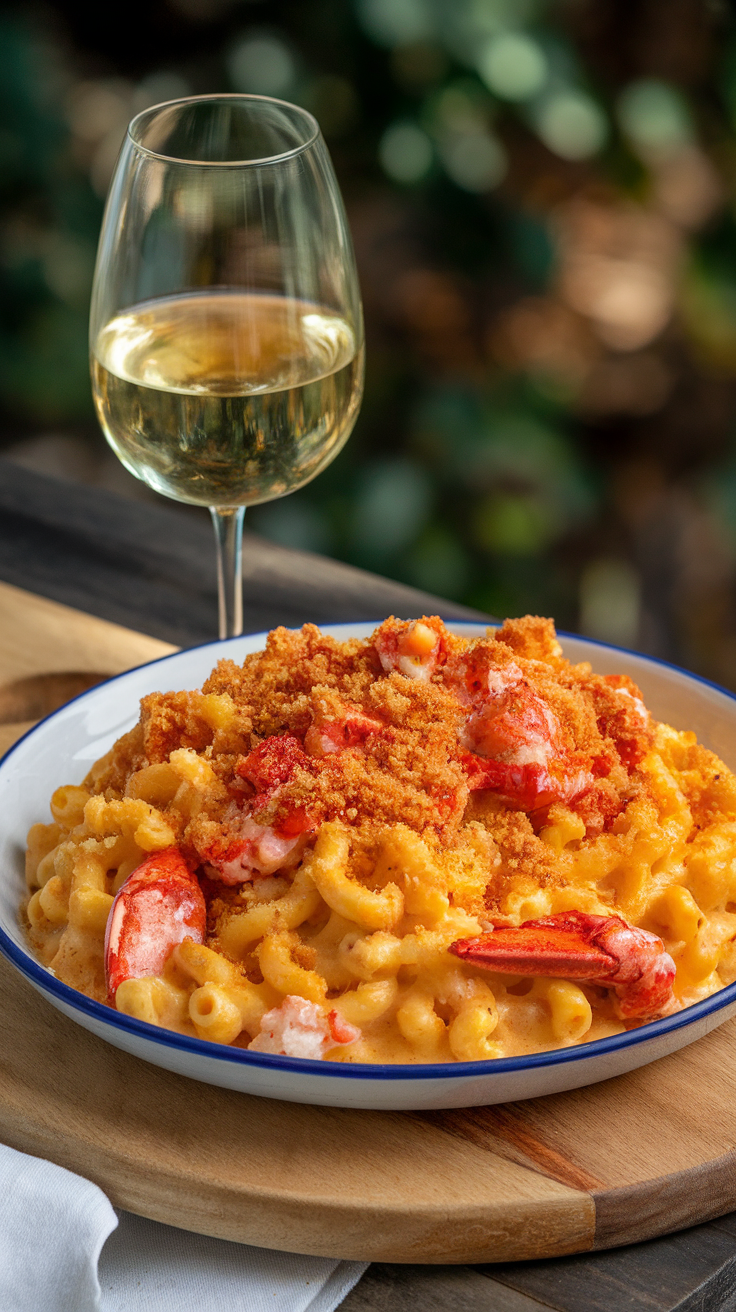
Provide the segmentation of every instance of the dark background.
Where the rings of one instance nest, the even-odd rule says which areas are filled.
[[[534,611],[553,615],[559,626],[652,652],[736,687],[736,27],[729,5],[702,0],[249,0],[152,0],[121,5],[31,4],[6,8],[0,22],[0,303],[0,451],[31,468],[144,497],[152,496],[117,464],[97,429],[88,388],[86,325],[90,285],[103,200],[125,125],[144,106],[187,93],[236,90],[278,95],[309,107],[322,124],[348,207],[365,298],[368,364],[366,397],[355,434],[333,466],[302,492],[248,513],[249,526],[274,540],[334,556],[500,615]]]

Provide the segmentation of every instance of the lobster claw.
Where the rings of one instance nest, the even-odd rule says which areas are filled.
[[[456,941],[449,948],[452,953],[468,963],[501,973],[524,975],[572,978],[584,980],[604,980],[616,971],[616,963],[609,954],[589,942],[573,929],[531,921],[517,928],[498,928],[475,938]]]
[[[114,1006],[117,989],[124,980],[159,974],[174,947],[188,937],[197,943],[203,943],[206,929],[206,906],[200,886],[177,848],[172,847],[149,855],[129,876],[116,895],[108,919],[105,938],[105,965],[109,1002]]]
[[[615,989],[618,1014],[625,1019],[652,1019],[672,1014],[680,1005],[674,995],[675,964],[656,935],[630,925],[618,916],[597,916],[573,910],[525,922],[518,928],[500,927],[474,938],[456,941],[448,948],[452,953],[469,964],[501,973],[574,979],[607,986]]]

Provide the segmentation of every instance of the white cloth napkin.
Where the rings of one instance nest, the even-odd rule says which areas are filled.
[[[177,1312],[194,1307],[199,1312],[333,1312],[362,1275],[366,1264],[282,1253],[205,1237],[114,1210],[104,1193],[94,1184],[51,1163],[0,1145],[0,1308],[5,1312]]]

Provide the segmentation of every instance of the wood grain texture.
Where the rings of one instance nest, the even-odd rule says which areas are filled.
[[[372,1265],[341,1305],[341,1312],[483,1312],[543,1312],[544,1308],[565,1312],[734,1312],[736,1304],[736,1258],[725,1234],[719,1235],[707,1224],[682,1235],[608,1253],[505,1266],[483,1267],[437,1267]]]
[[[479,1269],[493,1282],[562,1312],[616,1312],[624,1308],[629,1312],[732,1312],[736,1301],[736,1218],[732,1217],[692,1228],[684,1234],[668,1235],[646,1243],[605,1252],[538,1262],[483,1267]]]
[[[591,1181],[579,1180],[596,1202],[596,1247],[603,1248],[630,1243],[722,1214],[736,1206],[736,1113],[732,1093],[736,1061],[733,1021],[681,1051],[630,1074],[557,1097],[532,1100],[507,1109],[485,1108],[462,1113],[452,1130],[476,1141],[486,1127],[490,1139],[500,1134],[514,1150],[514,1159],[573,1183],[577,1172],[584,1172]]]
[[[113,675],[176,650],[172,645],[70,608],[0,581],[0,686],[33,674],[87,670]]]
[[[391,1266],[384,1264],[373,1264],[340,1306],[341,1312],[539,1312],[550,1305],[489,1278],[468,1267],[451,1267]]]
[[[209,641],[217,634],[217,602],[214,541],[208,512],[174,505],[164,499],[149,505],[96,489],[41,476],[0,457],[0,579],[181,647]],[[244,631],[256,632],[282,624],[293,627],[308,621],[321,623],[384,618],[392,612],[408,617],[429,612],[449,617],[484,618],[473,610],[335,561],[281,547],[247,532],[244,537]]]
[[[93,671],[108,677],[176,650],[172,645],[83,613],[0,581],[0,697],[19,680],[26,680],[36,675],[62,674],[72,671]],[[32,719],[0,723],[0,756],[34,724]]]
[[[552,1308],[560,1312],[695,1312],[735,1312],[736,1297],[736,1215],[642,1244],[600,1253],[519,1264],[470,1267],[372,1265],[341,1306],[341,1312],[505,1312],[537,1312]]]
[[[427,1121],[455,1137],[469,1141],[482,1150],[490,1150],[520,1164],[533,1167],[542,1174],[577,1189],[589,1191],[603,1188],[603,1182],[572,1160],[538,1137],[525,1119],[524,1104],[503,1106],[477,1107],[424,1114]]]

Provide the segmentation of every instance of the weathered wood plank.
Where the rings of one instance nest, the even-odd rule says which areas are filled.
[[[660,1312],[726,1312],[736,1298],[736,1216],[692,1228],[684,1233],[665,1236],[645,1243],[599,1253],[560,1258],[547,1261],[477,1267],[491,1279],[563,1312]]]
[[[172,645],[97,618],[0,582],[0,684],[43,673],[73,671],[88,671],[110,676],[168,654],[176,649]],[[11,717],[3,715],[3,723]]]
[[[112,493],[46,478],[0,458],[0,579],[179,646],[190,646],[217,636],[217,613],[214,542],[208,514],[184,511],[161,500],[161,506],[128,500]],[[361,619],[381,619],[393,611],[405,616],[438,612],[447,617],[476,617],[477,612],[328,559],[283,548],[247,533],[244,540],[244,605],[246,633],[281,625],[296,626],[308,621],[324,623]]]
[[[488,1278],[471,1267],[451,1267],[399,1266],[377,1263],[372,1265],[340,1306],[342,1312],[539,1312],[550,1305]]]

